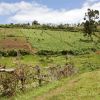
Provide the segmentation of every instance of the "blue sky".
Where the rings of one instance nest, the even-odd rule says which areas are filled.
[[[71,9],[79,7],[81,7],[82,3],[83,5],[84,0],[35,0],[38,2],[48,6],[48,7],[56,9],[63,9],[61,8]]]
[[[56,24],[67,23],[76,23],[81,22],[85,12],[87,8],[91,8],[100,10],[100,1],[98,0],[0,0],[0,21],[1,25],[3,23],[19,23],[32,22],[33,20],[37,20],[41,23],[52,23]]]
[[[22,1],[31,2],[35,1],[36,2],[47,6],[51,8],[58,9],[66,8],[67,9],[77,8],[82,6],[82,4],[86,1],[84,0],[0,0],[0,2],[6,2],[11,3],[18,2]]]

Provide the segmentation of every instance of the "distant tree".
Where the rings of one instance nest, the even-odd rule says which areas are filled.
[[[27,23],[28,26],[30,26],[30,23]]]
[[[86,13],[85,14],[84,21],[85,19],[84,26],[84,36],[87,36],[91,38],[91,40],[93,40],[92,37],[93,34],[94,36],[96,29],[97,26],[96,19],[100,18],[99,17],[99,11],[97,10],[88,9]]]
[[[10,23],[10,25],[15,25],[12,23]]]
[[[59,24],[61,25],[58,25],[58,29],[64,29],[64,25],[63,24]]]
[[[32,25],[39,25],[38,21],[34,20],[32,23]]]

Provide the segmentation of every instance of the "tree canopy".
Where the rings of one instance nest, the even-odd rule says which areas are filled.
[[[96,29],[97,25],[97,24],[96,20],[99,19],[99,11],[98,10],[88,9],[86,13],[85,14],[84,21],[85,19],[84,26],[84,36],[90,36],[88,37],[93,38],[91,37],[94,33],[95,34]]]

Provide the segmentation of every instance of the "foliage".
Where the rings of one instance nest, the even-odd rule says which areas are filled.
[[[5,74],[0,72],[0,78],[1,82],[0,80],[0,86],[2,86],[2,95],[5,96],[11,96],[15,95],[16,87],[17,83],[16,85],[17,81],[15,76],[8,73]]]
[[[41,25],[37,22],[39,21],[34,20],[32,23],[32,25]]]
[[[62,100],[62,99],[66,100],[68,99],[75,100],[79,99],[84,100],[99,100],[100,98],[99,94],[99,90],[100,84],[98,84],[100,79],[100,71],[91,71],[93,72],[89,72],[82,74],[81,74],[67,78],[68,79],[63,79],[59,81],[56,81],[52,83],[46,84],[44,86],[37,88],[32,89],[32,88],[28,90],[24,93],[21,93],[21,96],[20,93],[16,93],[18,94],[12,98],[14,99],[23,100],[28,100],[32,99],[39,100],[41,99],[46,100]],[[8,100],[8,98],[3,99],[3,98],[0,99],[4,100]]]
[[[96,30],[97,25],[96,20],[97,19],[99,18],[99,11],[97,10],[88,9],[87,13],[85,13],[85,16],[84,21],[85,19],[84,28],[84,34],[85,32],[84,36],[88,36],[91,37],[94,33]]]
[[[22,55],[22,56],[30,54],[28,51],[23,50],[19,49],[21,50],[17,50],[11,49],[13,50],[2,50],[0,51],[0,55],[6,57],[16,57],[18,54],[19,51],[20,55]]]
[[[100,67],[92,63],[88,62],[84,62],[80,70],[81,70],[82,74],[84,72],[88,72],[91,71],[89,72],[94,71],[100,69]]]

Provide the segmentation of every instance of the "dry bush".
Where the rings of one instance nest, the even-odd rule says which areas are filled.
[[[2,95],[5,96],[13,96],[15,93],[17,84],[17,80],[15,76],[11,74],[7,73],[3,73],[5,72],[1,73],[0,74],[0,78],[1,82],[0,83],[0,87],[2,87]]]

